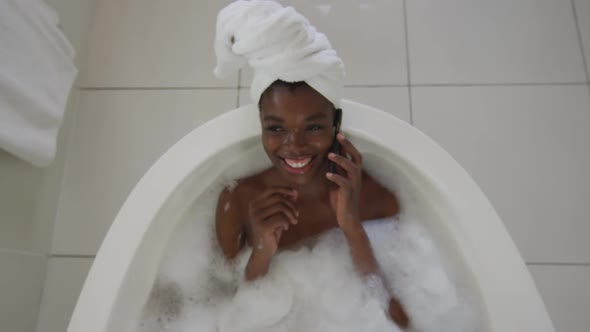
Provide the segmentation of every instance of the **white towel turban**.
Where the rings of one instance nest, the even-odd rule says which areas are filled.
[[[218,63],[213,73],[220,78],[226,78],[248,63],[253,69],[254,75],[251,87],[251,99],[257,104],[263,92],[276,80],[291,82],[304,81],[339,108],[342,96],[342,88],[344,76],[344,64],[338,56],[325,35],[316,31],[307,19],[290,7],[284,7],[273,1],[256,0],[250,1],[239,0],[229,5],[220,11],[217,18],[215,49]]]

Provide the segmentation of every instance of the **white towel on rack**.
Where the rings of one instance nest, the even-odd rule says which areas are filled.
[[[68,96],[77,73],[73,60],[75,53],[73,48],[60,29],[58,14],[42,0],[0,0],[0,148],[39,167],[48,166],[55,157],[58,131],[62,123]]]

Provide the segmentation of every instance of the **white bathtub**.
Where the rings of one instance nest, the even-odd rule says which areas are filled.
[[[434,216],[428,226],[437,242],[470,279],[483,316],[484,331],[513,332],[533,331],[538,332],[549,332],[554,330],[542,300],[524,263],[502,222],[481,190],[463,168],[445,151],[420,131],[388,114],[354,102],[344,101],[343,129],[352,138],[364,154],[380,156],[389,165],[405,176],[419,199],[420,207]],[[173,146],[155,163],[134,188],[113,223],[97,255],[83,288],[72,316],[68,332],[120,332],[133,330],[150,291],[169,238],[181,217],[191,204],[221,173],[225,165],[231,164],[241,154],[259,143],[260,126],[257,106],[249,105],[224,114],[196,129]]]

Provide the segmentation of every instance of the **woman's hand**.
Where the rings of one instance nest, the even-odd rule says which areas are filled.
[[[297,224],[298,211],[294,203],[297,198],[297,191],[291,188],[283,187],[270,187],[261,193],[249,203],[248,227],[250,228],[252,236],[253,253],[262,253],[269,258],[277,251],[282,232],[288,229],[290,224]]]
[[[360,224],[360,196],[362,181],[362,157],[360,153],[351,142],[347,140],[343,134],[339,133],[337,138],[341,145],[342,149],[342,155],[338,155],[330,153],[328,158],[336,164],[342,170],[344,170],[345,174],[339,174],[327,173],[326,177],[336,185],[330,192],[330,204],[335,213],[339,227],[345,231],[353,229]],[[350,155],[350,159],[346,157]]]

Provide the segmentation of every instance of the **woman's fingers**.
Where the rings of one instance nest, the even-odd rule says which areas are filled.
[[[328,158],[334,162],[342,168],[348,173],[346,174],[354,174],[358,173],[359,167],[352,161],[348,159],[343,156],[332,153],[328,154]]]
[[[344,189],[349,190],[351,187],[350,181],[342,176],[334,173],[327,173],[326,178],[327,176],[327,179],[335,183],[340,187]]]
[[[282,235],[282,233],[284,230],[284,228],[280,227],[278,227],[274,229],[274,234],[276,243],[278,243],[279,242]]]
[[[349,154],[351,157],[354,164],[360,167],[362,164],[362,156],[361,154],[351,142],[341,133],[340,132],[337,136],[338,141],[339,141],[343,148],[344,152]]]
[[[283,230],[288,230],[289,226],[289,222],[288,222],[286,217],[282,214],[276,214],[264,222],[266,223],[265,224],[264,226],[269,230],[276,233],[277,235],[281,234]],[[279,230],[278,234],[277,233]]]
[[[264,191],[249,203],[250,217],[252,222],[260,224],[261,222],[275,214],[282,213],[291,223],[295,224],[297,223],[298,211],[294,202],[297,197],[297,193],[294,189],[287,187],[280,187],[271,187]]]
[[[289,228],[290,223],[296,224],[298,213],[294,203],[297,199],[297,191],[288,187],[275,186],[266,189],[249,202],[248,208],[249,226],[252,230],[253,235],[261,241],[260,246],[264,247],[265,243],[269,245],[276,250],[283,231]]]
[[[270,206],[277,203],[281,202],[285,204],[291,208],[297,217],[298,211],[293,202],[289,199],[282,195],[276,194],[275,194],[266,199],[265,201],[261,202],[261,206],[264,207]]]
[[[296,211],[289,206],[283,201],[272,204],[264,208],[259,211],[258,217],[261,222],[268,219],[274,215],[278,213],[283,213],[291,222],[296,225],[297,221]]]

